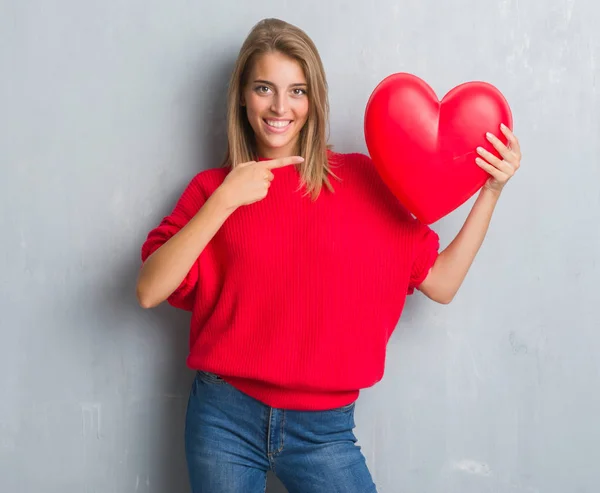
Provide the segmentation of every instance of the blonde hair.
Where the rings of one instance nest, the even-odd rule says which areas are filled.
[[[242,163],[258,159],[254,134],[241,103],[241,96],[255,60],[266,53],[278,52],[296,60],[302,66],[307,82],[307,92],[309,100],[309,111],[307,120],[300,132],[298,153],[305,161],[298,166],[302,184],[306,186],[306,192],[316,199],[325,185],[328,190],[333,191],[329,178],[332,173],[328,160],[328,149],[327,138],[329,111],[328,88],[324,68],[318,51],[312,40],[300,29],[279,19],[263,19],[254,26],[242,45],[229,82],[227,102],[227,135],[228,143],[224,166],[234,167]]]

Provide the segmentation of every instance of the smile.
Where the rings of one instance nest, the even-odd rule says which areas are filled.
[[[277,120],[272,120],[264,119],[265,123],[272,128],[281,129],[285,128],[291,124],[290,120],[283,121]]]

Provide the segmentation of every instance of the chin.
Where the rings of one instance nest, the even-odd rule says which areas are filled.
[[[298,141],[298,135],[283,139],[281,138],[274,138],[270,136],[263,136],[260,140],[259,145],[264,148],[268,150],[279,151],[283,150],[287,148],[293,149],[296,145]]]

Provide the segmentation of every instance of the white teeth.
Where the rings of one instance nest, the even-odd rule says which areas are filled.
[[[287,126],[292,122],[290,121],[278,121],[266,120],[266,123],[270,126],[277,128],[282,128]]]

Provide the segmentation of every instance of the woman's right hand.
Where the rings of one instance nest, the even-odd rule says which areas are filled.
[[[266,196],[273,177],[271,170],[302,162],[302,158],[296,156],[266,161],[244,163],[232,169],[218,189],[220,193],[213,193],[198,211],[189,210],[186,215],[192,216],[181,229],[147,258],[142,267],[137,284],[137,296],[141,306],[148,308],[156,306],[168,298],[180,285],[201,253],[236,207],[259,201]]]
[[[300,163],[304,161],[303,157],[295,156],[263,161],[253,161],[241,164],[231,170],[219,188],[227,198],[227,202],[231,208],[235,209],[240,206],[247,205],[257,202],[265,198],[274,176],[270,170]]]

